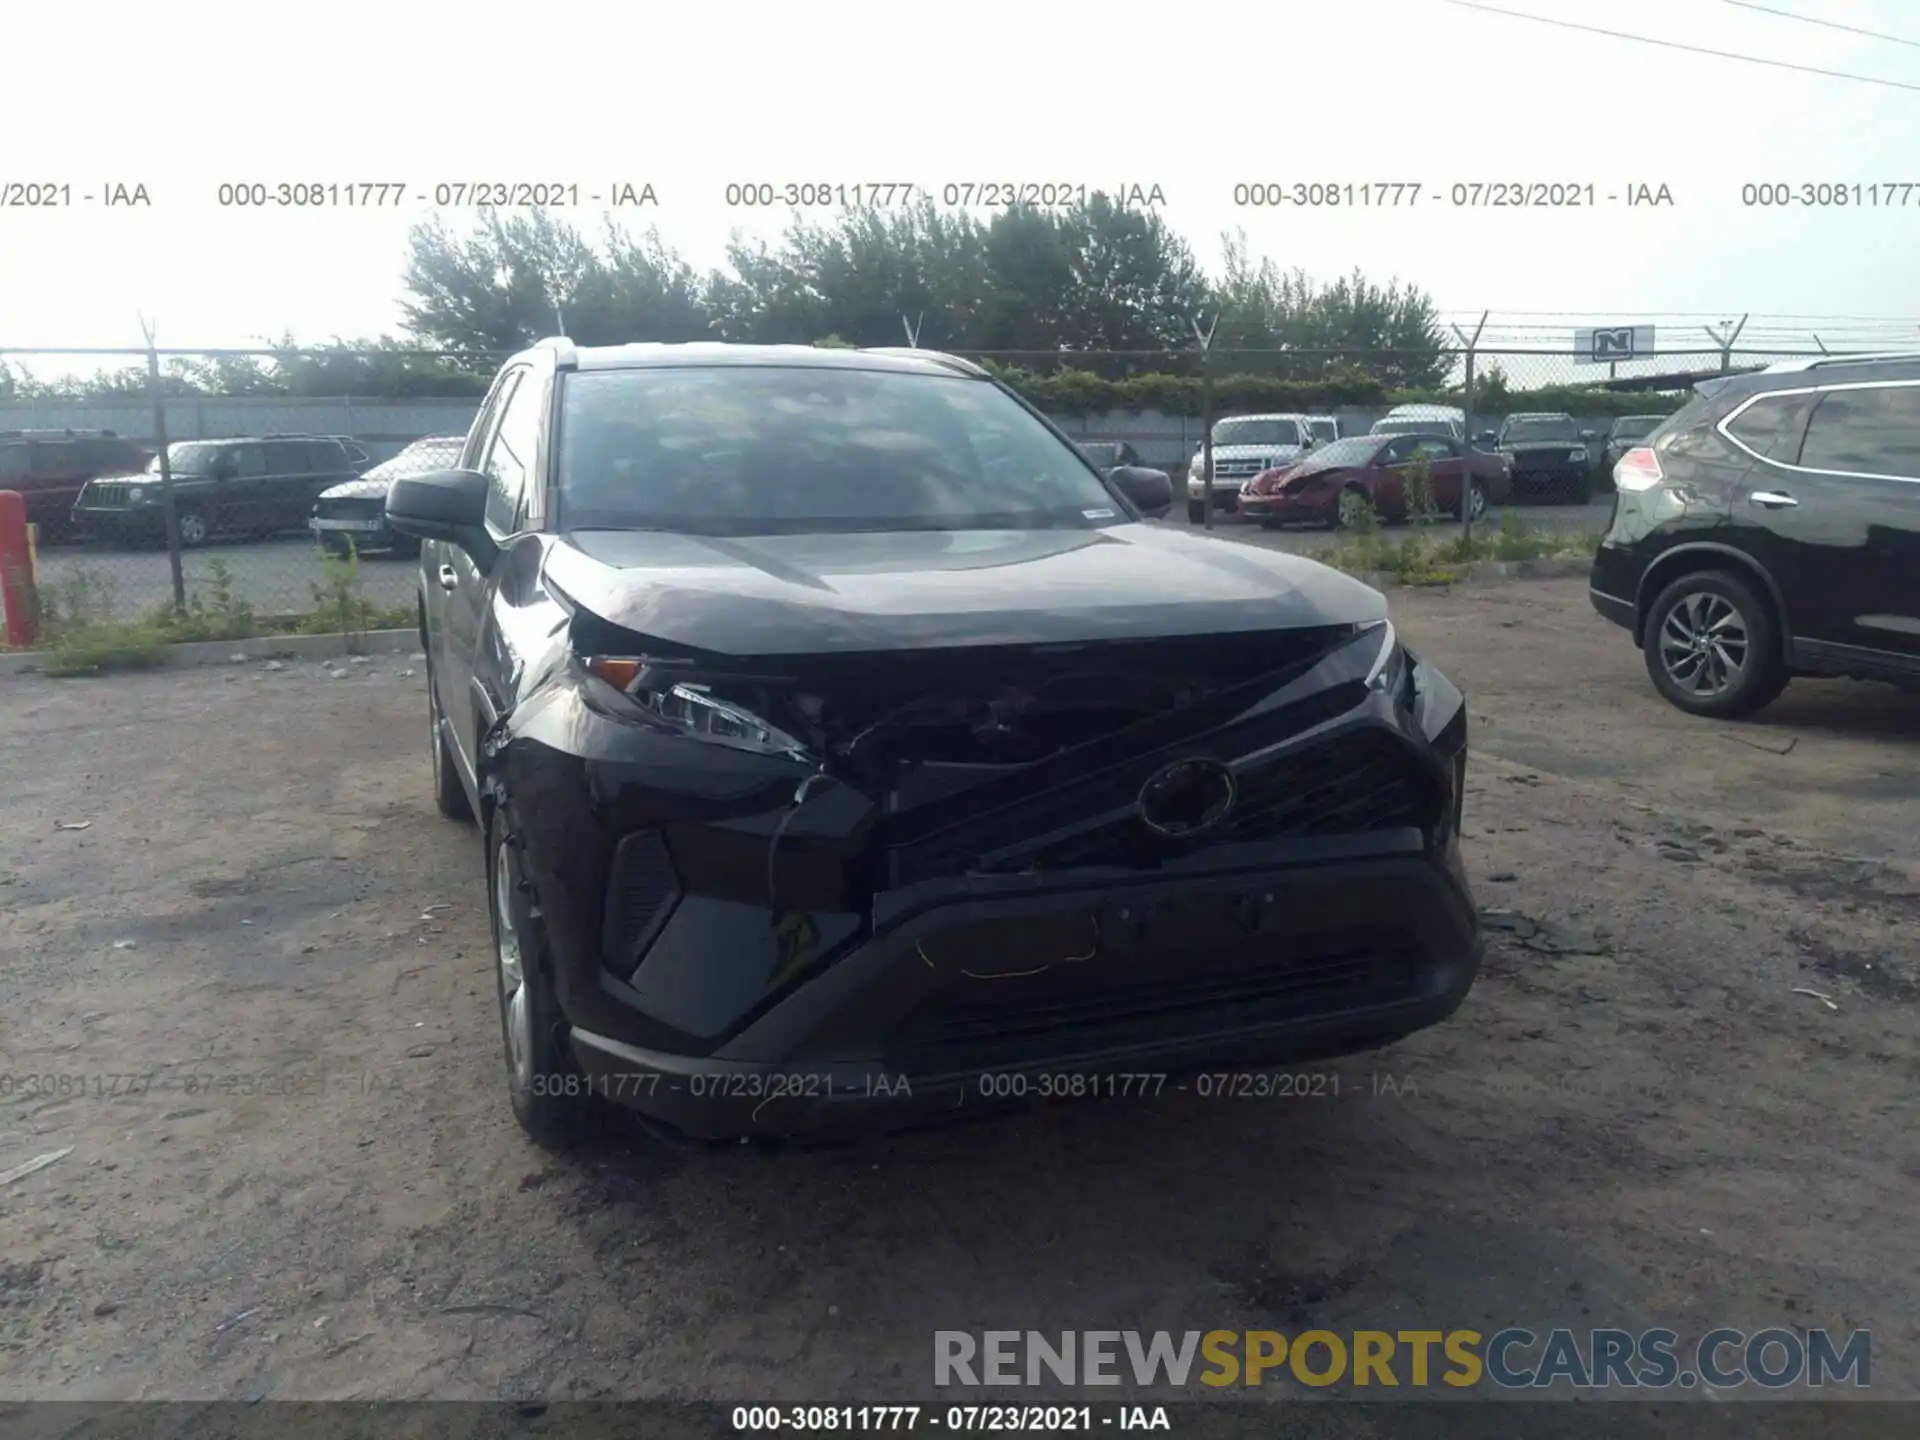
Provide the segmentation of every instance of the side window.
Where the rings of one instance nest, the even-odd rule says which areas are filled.
[[[491,480],[485,518],[489,526],[504,535],[516,529],[521,502],[533,464],[542,422],[541,402],[545,387],[523,372],[506,398],[497,429],[487,449],[481,467]]]
[[[1809,421],[1798,461],[1803,468],[1905,478],[1920,480],[1920,384],[1871,389],[1830,391],[1820,398]]]
[[[1381,464],[1392,465],[1406,463],[1412,456],[1417,441],[1414,437],[1402,436],[1391,441],[1380,456]]]
[[[455,468],[475,470],[479,469],[499,423],[503,408],[526,371],[523,367],[509,372],[498,382],[497,387],[483,402],[482,407],[469,431]]]
[[[1436,438],[1420,440],[1414,452],[1414,458],[1423,458],[1435,463],[1457,457],[1458,449],[1451,441]]]
[[[1751,403],[1726,425],[1726,429],[1740,444],[1762,458],[1785,464],[1794,463],[1806,421],[1808,401],[1805,395],[1763,396]]]
[[[228,450],[223,457],[225,473],[236,479],[259,478],[269,473],[264,446],[258,445],[245,445]]]

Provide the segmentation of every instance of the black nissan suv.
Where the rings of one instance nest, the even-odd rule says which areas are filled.
[[[396,478],[386,500],[389,525],[422,540],[420,607],[438,808],[481,824],[509,1098],[536,1140],[564,1139],[601,1098],[705,1138],[907,1123],[1047,1095],[1171,1093],[1180,1071],[1269,1066],[1382,1045],[1447,1017],[1473,982],[1481,944],[1459,844],[1468,719],[1460,691],[1398,641],[1379,592],[1311,560],[1142,521],[1173,504],[1164,472],[1102,472],[1036,409],[972,363],[930,352],[704,344],[580,348],[551,340],[511,360],[495,382],[453,471]]]
[[[1842,676],[1920,686],[1920,353],[1882,356],[1835,356],[1702,383],[1693,400],[1617,463],[1613,520],[1592,567],[1590,591],[1594,608],[1635,636],[1655,687],[1675,705],[1694,714],[1736,719],[1762,709],[1797,675]]]
[[[334,485],[356,477],[370,463],[366,450],[343,436],[271,435],[176,442],[167,448],[169,477],[163,477],[157,455],[143,473],[94,479],[83,487],[71,512],[74,529],[96,539],[164,544],[166,537],[163,478],[171,478],[179,540],[184,547],[196,547],[221,534],[262,536],[306,527],[316,497]]]

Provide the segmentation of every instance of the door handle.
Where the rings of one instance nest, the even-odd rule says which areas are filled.
[[[1771,509],[1796,508],[1799,502],[1786,493],[1761,491],[1752,493],[1749,497],[1752,503]]]
[[[453,566],[449,564],[443,564],[439,567],[438,576],[439,584],[444,591],[453,591],[458,586],[458,576]]]

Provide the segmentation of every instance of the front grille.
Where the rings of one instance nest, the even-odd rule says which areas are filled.
[[[323,518],[356,519],[362,520],[383,518],[385,513],[385,498],[380,496],[356,496],[352,497],[323,497],[316,502],[315,513]]]
[[[895,1029],[885,1047],[889,1059],[905,1068],[927,1070],[974,1065],[1016,1064],[1080,1044],[1117,1045],[1236,1029],[1392,1003],[1416,993],[1427,973],[1417,949],[1403,936],[1383,932],[1261,940],[1257,949],[1245,939],[1231,946],[1190,946],[1131,959],[1103,955],[1100,965],[1059,966],[1033,979],[956,983],[935,993]]]
[[[1275,467],[1275,463],[1262,459],[1223,459],[1215,462],[1212,472],[1216,483],[1232,479],[1246,479]]]
[[[1356,950],[1275,966],[1251,974],[1182,978],[1111,989],[1021,1006],[975,1006],[947,1011],[912,1038],[931,1047],[1038,1040],[1065,1032],[1086,1031],[1117,1024],[1154,1020],[1217,1007],[1242,1007],[1283,999],[1301,1001],[1310,1010],[1314,1001],[1361,998],[1372,991],[1373,958],[1367,951]]]
[[[1254,844],[1409,827],[1424,828],[1438,821],[1445,797],[1403,744],[1384,731],[1368,731],[1302,750],[1240,776],[1241,793],[1223,828],[1205,838],[1208,844]],[[1004,868],[1048,871],[1093,867],[1152,869],[1180,849],[1150,834],[1137,817],[1129,796],[1126,807],[1091,829],[1014,857]]]
[[[1443,798],[1403,744],[1384,731],[1370,731],[1294,754],[1248,778],[1227,829],[1238,840],[1268,840],[1373,831],[1426,824],[1435,814]]]
[[[128,504],[128,493],[130,486],[126,483],[111,483],[93,482],[87,486],[81,503],[88,506],[119,507]]]

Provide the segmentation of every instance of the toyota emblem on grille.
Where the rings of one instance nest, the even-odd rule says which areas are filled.
[[[1147,780],[1140,792],[1136,808],[1145,827],[1161,836],[1176,839],[1194,838],[1217,828],[1227,817],[1237,801],[1237,784],[1228,766],[1210,758],[1190,758],[1167,765]]]

